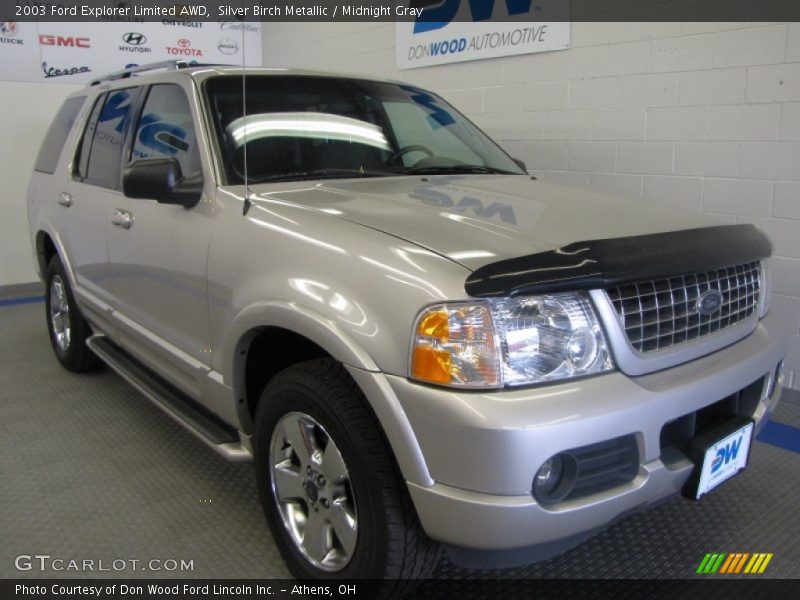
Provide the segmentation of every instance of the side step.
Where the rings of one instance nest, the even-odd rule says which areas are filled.
[[[171,417],[208,446],[228,460],[240,462],[252,461],[252,452],[242,443],[237,431],[200,407],[197,403],[172,386],[102,334],[96,334],[87,339],[87,344],[94,353],[122,377]]]

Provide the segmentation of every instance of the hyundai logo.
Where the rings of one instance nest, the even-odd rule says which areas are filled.
[[[132,32],[128,32],[123,35],[122,38],[124,42],[130,45],[139,46],[145,44],[147,40],[146,36],[140,33]]]
[[[697,301],[697,312],[702,315],[709,316],[717,312],[721,309],[723,301],[723,297],[722,293],[714,289],[710,289],[700,295]]]

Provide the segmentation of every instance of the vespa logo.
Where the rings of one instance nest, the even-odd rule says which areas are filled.
[[[418,17],[414,27],[414,34],[431,31],[442,28],[451,22],[456,16],[462,4],[462,0],[444,0],[439,6],[433,7],[428,6],[437,3],[429,1],[417,2],[417,6],[426,6]],[[473,22],[485,21],[491,18],[494,12],[495,0],[468,0],[469,8]],[[532,0],[505,0],[507,11],[509,16],[519,15],[531,12],[532,6]]]
[[[44,35],[39,35],[39,41],[41,45],[48,46],[71,47],[86,48],[90,48],[90,39],[86,37],[58,36],[42,34]]]
[[[722,293],[711,288],[699,296],[696,310],[700,315],[709,316],[717,312],[721,309],[723,301],[723,297]]]
[[[146,43],[147,39],[145,35],[140,33],[134,32],[128,32],[123,35],[122,38],[125,43],[134,46],[140,46]]]
[[[739,437],[738,439],[731,442],[725,446],[717,450],[717,453],[712,463],[711,474],[715,473],[721,469],[723,465],[727,464],[731,461],[736,459],[742,442],[743,437]]]

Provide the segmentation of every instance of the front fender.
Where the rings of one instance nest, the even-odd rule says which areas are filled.
[[[289,302],[267,301],[251,304],[237,315],[231,329],[230,341],[223,354],[228,358],[223,370],[223,380],[232,382],[234,398],[244,398],[246,351],[255,334],[265,327],[276,327],[289,330],[315,343],[336,360],[343,363],[367,399],[383,430],[405,479],[421,486],[429,486],[433,484],[416,437],[398,399],[371,356],[359,345],[334,321],[308,308]],[[239,414],[239,423],[249,423],[249,414]],[[239,410],[246,412],[246,405],[238,404]]]

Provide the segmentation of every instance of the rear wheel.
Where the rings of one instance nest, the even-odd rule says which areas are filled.
[[[45,300],[48,329],[52,347],[60,363],[69,370],[78,372],[90,370],[99,367],[101,362],[86,344],[86,340],[91,334],[91,328],[81,314],[71,291],[65,271],[58,256],[53,256],[48,266],[46,274],[46,291]]]
[[[263,392],[256,415],[255,467],[260,498],[272,533],[291,572],[300,579],[352,578],[397,580],[387,581],[385,593],[431,574],[440,559],[439,546],[425,535],[420,526],[409,497],[382,433],[363,396],[342,365],[330,359],[318,359],[293,366],[278,374]]]

